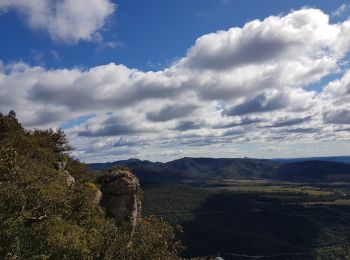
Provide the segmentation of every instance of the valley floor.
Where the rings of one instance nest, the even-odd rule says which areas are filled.
[[[166,183],[150,184],[144,183],[143,206],[145,215],[157,215],[171,223],[183,226],[183,233],[179,234],[179,238],[183,240],[186,247],[183,257],[197,257],[214,256],[219,252],[226,259],[342,259],[345,251],[343,242],[350,239],[350,185],[346,183],[337,183],[333,184],[317,183],[309,184],[305,183],[271,182],[263,180],[234,180],[212,181],[190,181],[180,184]]]

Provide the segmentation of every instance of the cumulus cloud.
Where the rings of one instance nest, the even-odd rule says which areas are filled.
[[[273,93],[270,97],[266,94],[262,94],[252,99],[245,101],[238,105],[224,110],[223,113],[224,115],[231,116],[244,115],[254,113],[259,113],[263,112],[272,111],[284,108],[289,106],[290,101],[289,100],[290,97],[282,93],[275,94]]]
[[[0,0],[0,9],[3,13],[7,10],[13,9],[25,17],[25,21],[29,27],[35,30],[43,30],[49,33],[52,39],[57,41],[70,42],[74,43],[80,40],[86,40],[88,41],[97,40],[102,37],[97,33],[104,25],[108,17],[113,13],[117,6],[109,0],[64,0],[60,1],[48,0]]]
[[[175,95],[182,90],[176,87],[177,84],[174,79],[158,72],[149,72],[147,73],[125,67],[124,65],[118,65],[111,63],[111,64],[95,67],[86,71],[72,70],[58,70],[46,72],[40,68],[36,68],[39,74],[36,82],[32,85],[28,98],[34,102],[38,102],[50,104],[63,105],[69,107],[74,111],[85,110],[91,108],[97,109],[110,107],[113,108],[129,106],[137,102],[141,102],[144,100],[153,98],[158,99],[169,97],[169,95]],[[32,70],[30,67],[25,73],[31,74]]]
[[[199,38],[186,55],[164,70],[147,72],[112,63],[87,69],[46,69],[40,66],[34,67],[22,63],[0,64],[0,111],[4,112],[14,109],[26,127],[59,127],[71,120],[93,114],[97,116],[66,130],[77,148],[76,155],[86,160],[97,160],[108,155],[121,156],[121,152],[138,157],[157,158],[167,150],[171,156],[211,153],[215,155],[222,155],[233,151],[232,146],[248,142],[253,143],[282,142],[286,145],[295,142],[311,142],[333,140],[349,140],[349,134],[342,125],[347,124],[350,98],[350,72],[346,72],[342,78],[332,81],[319,93],[306,88],[311,84],[319,84],[323,77],[337,73],[350,48],[350,20],[332,24],[328,15],[319,10],[304,9],[281,16],[271,16],[266,19],[249,22],[241,28],[234,28],[205,35]],[[22,1],[14,1],[10,3],[22,3]]]
[[[132,133],[138,132],[137,130],[133,128],[133,126],[123,123],[113,123],[115,124],[110,124],[106,125],[101,128],[100,128],[95,131],[91,130],[86,130],[78,133],[79,136],[90,137],[110,136],[127,135],[134,134]]]
[[[316,133],[320,131],[320,129],[316,128],[302,128],[301,127],[297,128],[287,129],[286,132],[293,133],[303,133],[301,134],[308,133]]]
[[[327,123],[338,124],[350,124],[350,110],[344,109],[341,109],[333,111],[328,111],[323,114],[324,121]]]
[[[219,129],[230,128],[238,126],[242,126],[247,125],[261,123],[265,121],[265,119],[260,117],[241,117],[237,120],[228,122],[222,122],[218,124],[212,126],[213,129]]]
[[[344,103],[350,96],[350,70],[348,70],[343,76],[342,78],[338,79],[335,80],[329,83],[325,88],[322,94],[325,99],[332,99],[336,102],[340,104],[340,103]]]
[[[175,130],[182,131],[186,131],[196,129],[198,129],[202,127],[202,124],[198,122],[188,121],[180,121],[175,128]]]
[[[329,83],[324,89],[320,96],[321,96],[323,108],[322,114],[324,123],[329,124],[337,124],[341,125],[346,124],[350,124],[350,107],[349,103],[350,99],[350,70],[346,71],[343,76],[343,77],[335,80]]]
[[[174,105],[169,105],[156,112],[151,112],[147,113],[147,119],[151,121],[158,122],[165,122],[170,120],[184,117],[192,113],[193,113],[196,108],[196,106],[189,104],[178,104]]]
[[[203,36],[198,39],[195,44],[188,52],[187,57],[182,61],[186,66],[200,68],[218,70],[229,69],[233,67],[284,60],[295,60],[311,58],[315,59],[325,52],[336,55],[342,51],[340,46],[336,44],[336,40],[341,32],[340,27],[329,25],[329,17],[320,10],[310,9],[305,9],[290,14],[284,17],[274,16],[268,18],[263,21],[256,20],[248,23],[242,28],[232,28],[227,31],[221,31]]]
[[[137,134],[149,131],[150,129],[142,128],[134,122],[130,120],[125,116],[120,116],[112,115],[101,121],[100,118],[95,119],[86,124],[84,128],[77,131],[78,136],[87,137],[98,137],[119,136],[124,136]]]
[[[288,118],[280,119],[274,122],[273,123],[270,127],[283,127],[296,125],[304,123],[309,121],[313,118],[310,116],[306,116],[308,117],[296,118]]]

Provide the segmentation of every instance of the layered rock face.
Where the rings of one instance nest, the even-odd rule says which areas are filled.
[[[138,178],[131,172],[126,170],[115,169],[107,173],[103,176],[101,180],[101,188],[102,196],[101,205],[106,209],[108,214],[109,214],[115,219],[117,223],[130,222],[134,230],[139,219],[141,211],[141,202],[138,196],[140,190],[140,186]]]

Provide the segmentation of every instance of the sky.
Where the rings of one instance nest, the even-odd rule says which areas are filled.
[[[20,121],[28,129],[43,128],[63,128],[75,149],[72,155],[86,162],[103,162],[131,158],[165,161],[183,157],[240,157],[273,158],[350,155],[350,1],[326,0],[310,1],[278,0],[114,0],[0,0],[0,113],[15,110]]]

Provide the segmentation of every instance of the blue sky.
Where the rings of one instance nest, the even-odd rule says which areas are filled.
[[[349,62],[350,40],[350,1],[240,0],[151,0],[147,1],[125,0],[63,0],[59,1],[39,0],[33,2],[22,0],[0,0],[0,31],[1,35],[0,62],[0,111],[4,113],[13,108],[25,126],[31,128],[63,127],[76,149],[74,155],[85,161],[104,161],[134,157],[164,161],[185,156],[236,157],[289,157],[343,155],[350,154],[350,77]]]
[[[129,0],[115,1],[118,6],[116,11],[109,19],[101,33],[105,43],[115,43],[112,48],[101,43],[81,41],[77,44],[68,44],[52,41],[45,32],[29,30],[20,14],[13,9],[0,17],[0,31],[3,36],[1,42],[0,56],[3,62],[23,61],[33,65],[43,65],[50,68],[71,68],[76,66],[91,67],[112,62],[124,64],[132,68],[138,68],[144,70],[153,70],[168,66],[175,58],[184,56],[189,46],[193,45],[196,39],[202,35],[220,30],[226,30],[232,27],[242,27],[246,22],[256,19],[263,19],[271,15],[276,15],[286,13],[293,9],[299,9],[306,6],[317,7],[329,14],[346,2],[337,0],[327,1],[304,1],[286,0],[282,1],[270,0],[261,1],[257,0],[180,0],[176,1],[170,0],[151,0],[147,1]],[[53,50],[58,56],[52,54]]]

